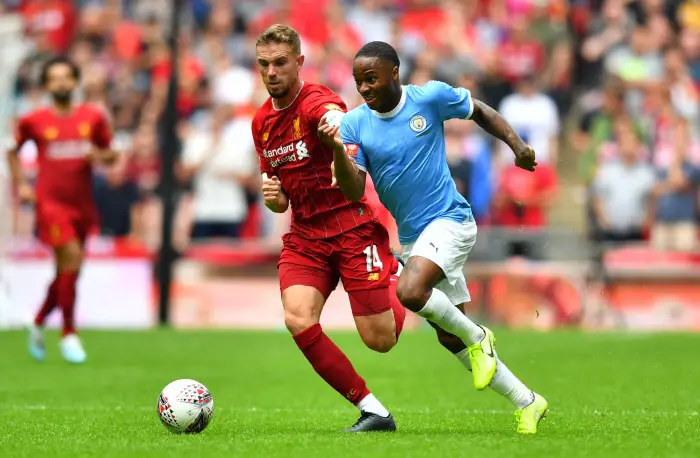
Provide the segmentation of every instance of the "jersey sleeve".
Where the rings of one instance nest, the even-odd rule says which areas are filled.
[[[431,81],[425,85],[426,92],[432,96],[431,99],[437,105],[440,115],[443,120],[456,119],[470,119],[474,110],[474,105],[470,91],[464,88],[455,88],[443,82]]]
[[[111,128],[109,124],[109,121],[104,113],[100,112],[95,122],[94,127],[92,131],[92,140],[93,144],[99,148],[107,148],[110,146],[112,139],[112,135]]]
[[[314,126],[318,126],[318,125],[325,114],[330,111],[336,110],[344,113],[348,111],[345,102],[336,94],[328,90],[328,93],[320,92],[309,97],[306,107],[310,121]]]
[[[361,145],[357,123],[354,116],[350,115],[346,115],[341,119],[340,130],[340,137],[345,147],[347,154],[354,162],[358,169],[367,172],[368,168],[368,162]]]
[[[11,146],[19,149],[23,144],[33,139],[33,132],[31,120],[26,116],[19,119],[16,123],[14,131],[14,145]]]

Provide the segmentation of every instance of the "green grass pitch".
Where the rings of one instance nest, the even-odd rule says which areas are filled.
[[[510,404],[491,391],[475,392],[468,372],[436,344],[431,330],[403,334],[400,344],[388,354],[376,354],[363,347],[354,333],[331,333],[331,337],[343,348],[375,393],[395,415],[400,430],[395,434],[347,435],[338,432],[355,421],[358,413],[318,378],[295,347],[290,337],[283,333],[225,332],[84,332],[84,338],[90,362],[80,367],[67,366],[57,353],[57,334],[49,334],[49,357],[43,365],[31,361],[25,350],[25,334],[17,332],[0,332],[0,456],[5,457],[304,457],[599,457],[700,457],[700,335],[596,334],[569,331],[548,333],[497,331],[499,356],[528,384],[548,398],[551,411],[536,437],[518,437]],[[169,434],[158,422],[155,403],[161,388],[176,378],[195,378],[209,387],[215,399],[214,419],[205,432],[192,437]]]

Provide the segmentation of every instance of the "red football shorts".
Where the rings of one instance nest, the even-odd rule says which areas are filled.
[[[384,294],[389,286],[391,275],[397,271],[398,263],[391,250],[389,236],[385,228],[377,222],[369,222],[342,234],[326,239],[307,239],[295,233],[289,233],[283,236],[283,248],[278,266],[281,292],[293,285],[302,285],[315,287],[326,299],[336,287],[341,279],[344,288],[351,296],[353,291],[381,290],[382,297],[389,297]],[[375,301],[351,301],[354,316],[371,315],[381,313],[390,309],[389,301],[384,299]]]
[[[53,248],[58,248],[68,243],[73,240],[77,240],[83,243],[92,229],[96,226],[96,218],[94,212],[90,211],[81,211],[77,209],[60,205],[44,204],[37,204],[36,215],[37,235],[40,241]]]

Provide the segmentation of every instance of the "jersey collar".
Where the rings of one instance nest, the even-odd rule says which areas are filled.
[[[390,111],[385,113],[381,113],[374,110],[370,111],[376,116],[383,119],[391,118],[397,115],[401,111],[404,106],[406,102],[406,88],[402,85],[402,93],[401,98],[399,102],[395,108]]]
[[[283,111],[292,106],[298,97],[302,90],[304,86],[304,81],[302,81],[301,84],[300,88],[293,100],[286,106],[282,108],[276,108],[275,106],[274,99],[271,100],[272,107],[274,111]]]

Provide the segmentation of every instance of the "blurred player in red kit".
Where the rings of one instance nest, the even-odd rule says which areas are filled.
[[[87,358],[81,342],[76,333],[74,318],[77,279],[82,263],[84,243],[89,232],[97,223],[97,215],[92,193],[92,165],[96,162],[108,164],[116,161],[116,155],[110,148],[111,134],[106,115],[97,107],[73,104],[72,95],[79,82],[79,69],[73,62],[61,57],[56,57],[46,63],[42,71],[41,83],[54,99],[52,105],[33,112],[17,121],[15,140],[17,145],[8,151],[8,160],[13,182],[19,199],[26,203],[35,202],[37,231],[39,239],[54,250],[56,265],[56,276],[50,285],[44,302],[29,329],[29,351],[35,359],[42,361],[46,354],[42,330],[46,318],[54,309],[60,307],[63,319],[63,330],[60,348],[65,361],[82,364]],[[18,152],[22,145],[29,141],[35,141],[38,151],[38,174],[35,191],[29,184],[22,173]]]
[[[318,374],[334,389],[360,409],[362,417],[346,432],[395,431],[395,420],[369,389],[343,352],[325,335],[319,322],[324,303],[341,279],[348,294],[357,329],[364,343],[377,352],[387,352],[396,344],[404,322],[405,311],[395,295],[396,274],[399,265],[392,252],[387,231],[378,221],[365,200],[349,202],[338,187],[332,187],[332,150],[317,138],[320,122],[336,123],[346,110],[343,100],[327,87],[299,80],[299,72],[304,62],[299,35],[289,26],[275,25],[263,32],[256,44],[257,63],[270,97],[257,112],[252,123],[252,131],[263,177],[263,194],[266,206],[273,212],[284,213],[291,204],[292,220],[290,232],[283,237],[283,246],[278,268],[286,325],[297,345]]]

